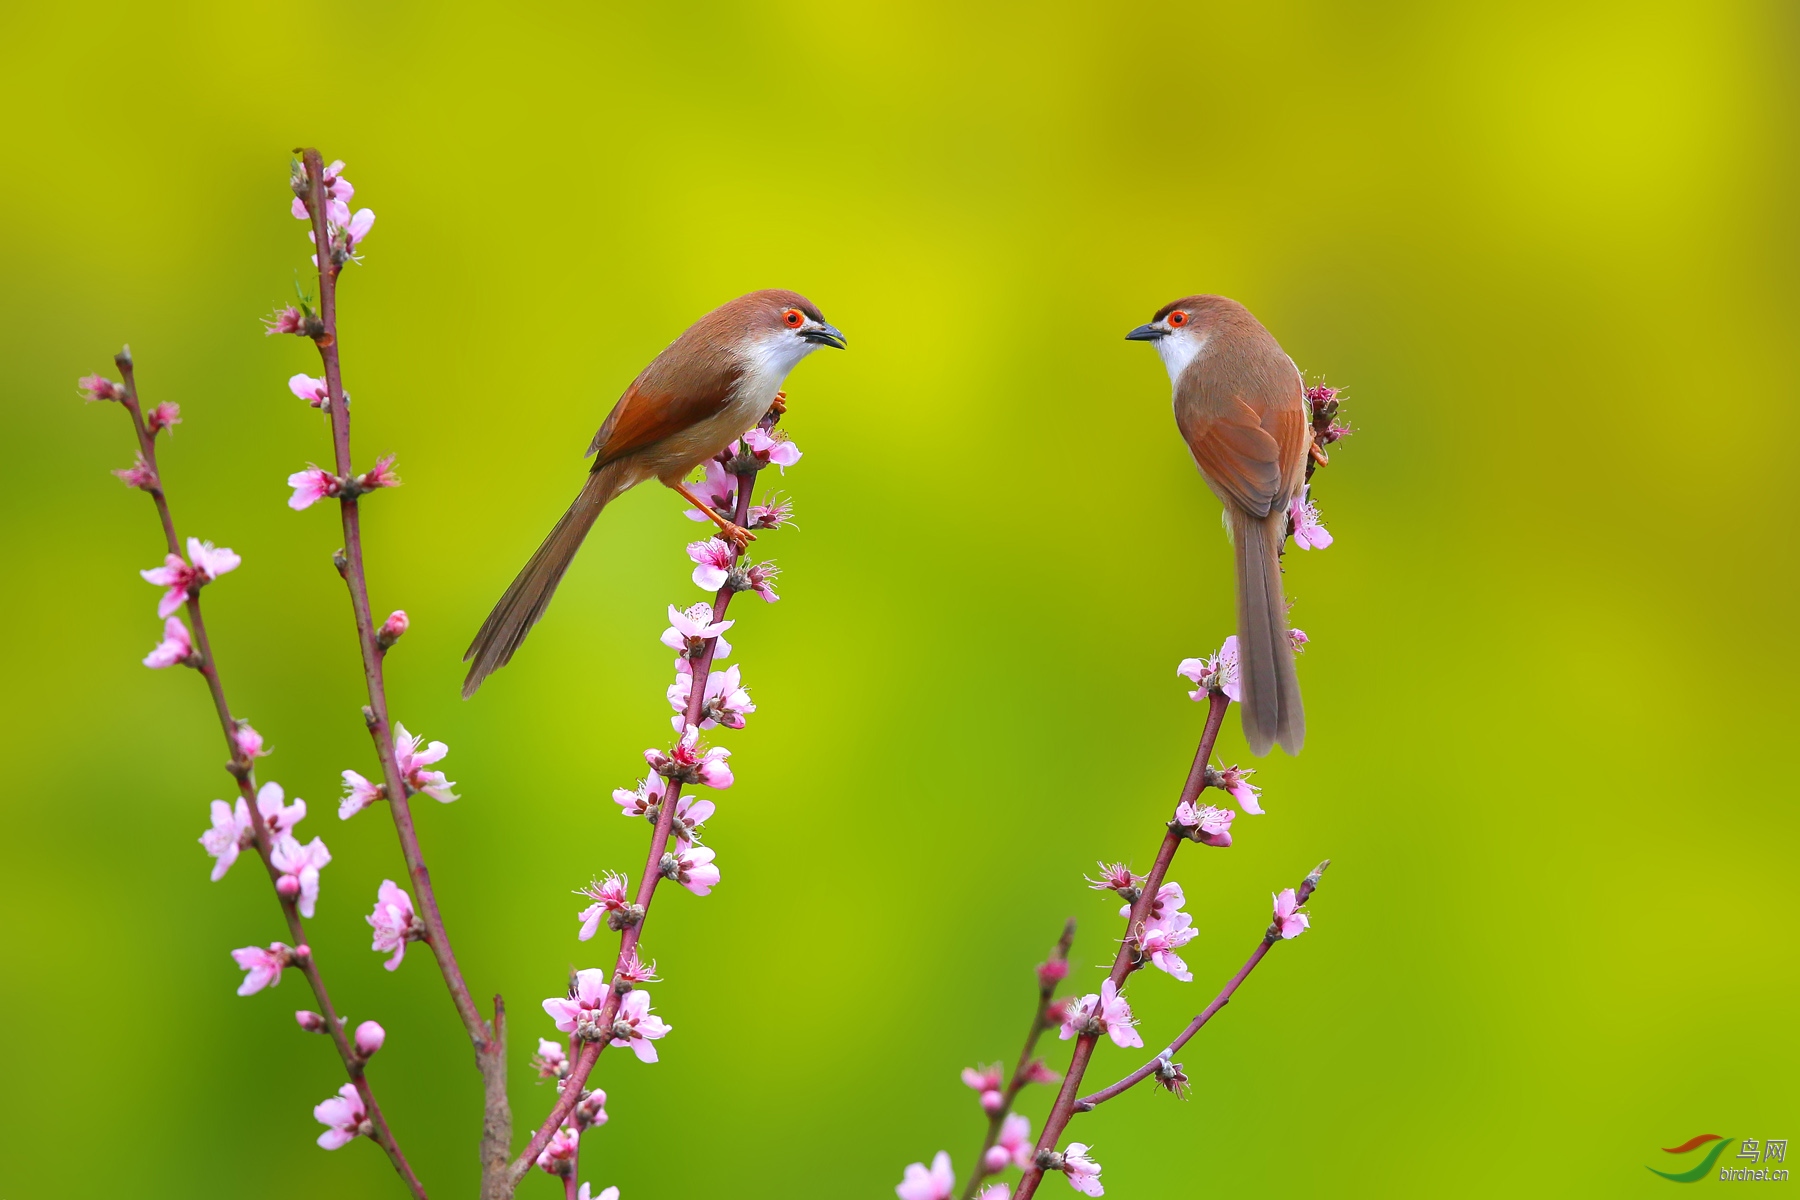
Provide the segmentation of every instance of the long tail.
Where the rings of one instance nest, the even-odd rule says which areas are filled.
[[[1282,507],[1259,519],[1228,505],[1236,560],[1239,667],[1242,687],[1242,721],[1246,739],[1253,754],[1264,755],[1278,742],[1292,755],[1300,752],[1304,738],[1304,716],[1281,583],[1279,552],[1286,533],[1286,512]]]
[[[465,653],[464,660],[472,662],[462,688],[463,698],[470,698],[489,674],[507,664],[547,607],[560,580],[604,506],[631,484],[624,462],[612,462],[591,473],[579,494],[494,607]]]

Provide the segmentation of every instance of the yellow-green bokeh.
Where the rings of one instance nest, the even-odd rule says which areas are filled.
[[[700,311],[754,286],[803,289],[852,340],[791,379],[799,528],[764,542],[786,569],[780,605],[741,604],[734,636],[760,711],[731,744],[740,776],[712,828],[726,880],[712,897],[660,900],[646,941],[667,979],[653,994],[674,1029],[657,1067],[606,1057],[612,1123],[590,1141],[585,1178],[645,1197],[886,1196],[907,1162],[947,1147],[965,1173],[980,1130],[958,1068],[1016,1053],[1035,963],[1069,914],[1081,919],[1075,980],[1092,985],[1118,931],[1105,899],[1080,887],[1095,858],[1147,860],[1200,722],[1172,669],[1229,633],[1228,556],[1211,500],[1174,435],[1161,366],[1120,335],[1173,295],[1218,290],[1249,303],[1308,372],[1348,386],[1357,429],[1317,488],[1337,545],[1289,558],[1311,727],[1305,756],[1262,763],[1268,816],[1241,820],[1237,846],[1177,860],[1200,928],[1188,987],[1154,975],[1132,989],[1155,1047],[1255,945],[1271,890],[1334,858],[1309,935],[1280,949],[1186,1056],[1194,1100],[1134,1094],[1076,1126],[1105,1164],[1108,1196],[1654,1194],[1660,1148],[1695,1135],[1796,1135],[1792,454],[1796,22],[1789,5],[531,5],[319,5],[15,5],[0,16],[9,182],[0,196],[0,389],[5,405],[6,798],[0,848],[0,1021],[7,1031],[0,1192],[9,1196],[395,1196],[373,1146],[318,1152],[309,1108],[340,1082],[327,1047],[293,1028],[302,982],[241,1000],[227,949],[281,935],[266,885],[243,866],[215,885],[195,839],[229,782],[198,681],[136,665],[155,639],[150,506],[106,476],[131,458],[121,414],[77,400],[72,383],[129,340],[148,396],[184,407],[165,466],[180,525],[245,555],[207,603],[232,701],[276,747],[263,772],[308,800],[332,851],[313,941],[344,1011],[390,1030],[372,1077],[434,1196],[472,1196],[478,1079],[426,954],[386,974],[361,918],[400,858],[380,812],[341,826],[331,812],[339,770],[370,765],[330,511],[288,512],[282,477],[328,452],[320,423],[283,385],[316,361],[304,341],[259,335],[308,253],[285,193],[286,150],[309,142],[342,159],[379,221],[344,289],[343,348],[362,460],[394,450],[407,485],[367,506],[375,603],[414,617],[390,670],[397,717],[448,744],[462,801],[418,815],[469,979],[512,1002],[514,1097],[522,1125],[548,1106],[524,1063],[568,967],[600,964],[606,943],[577,943],[571,887],[638,860],[645,835],[607,800],[666,731],[663,606],[697,599],[679,546],[695,530],[659,488],[611,509],[521,659],[465,705],[457,658],[475,624],[577,486],[591,429],[639,366]],[[1134,1059],[1103,1048],[1097,1076]]]

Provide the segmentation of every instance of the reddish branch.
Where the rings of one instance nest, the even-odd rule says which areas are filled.
[[[622,930],[612,989],[590,1028],[603,1035],[612,1025],[624,997],[633,987],[619,977],[623,967],[635,958],[655,892],[662,879],[661,865],[669,840],[684,781],[677,777],[669,778],[635,895],[636,921]],[[607,1042],[603,1037],[583,1044],[574,1059],[555,1107],[506,1172],[507,1191],[495,1195],[508,1196],[579,1101],[585,1084]],[[690,691],[685,711],[685,724],[698,728],[702,721],[706,686],[717,645],[717,638],[707,639],[700,659],[692,663]],[[756,470],[736,474],[737,490],[733,522],[747,528]],[[711,623],[722,622],[735,589],[728,581],[717,593],[712,604]],[[759,424],[766,430],[771,429],[780,415],[774,408]],[[743,547],[734,547],[733,568],[743,557]]]
[[[365,1073],[365,1059],[356,1050],[337,1015],[309,945],[295,899],[287,899],[275,891],[294,944],[294,964],[308,980],[329,1035],[365,1109],[374,1140],[381,1146],[413,1194],[423,1200],[427,1194],[401,1151],[379,1107]],[[201,588],[191,588],[185,605],[198,661],[194,665],[207,684],[230,754],[227,770],[235,778],[253,827],[254,845],[273,886],[282,874],[272,862],[273,841],[257,801],[253,761],[237,743],[238,722],[231,714],[201,611]],[[123,381],[124,395],[120,402],[132,419],[140,453],[154,480],[146,489],[155,503],[169,554],[181,557],[182,549],[163,486],[152,432],[147,428],[138,397],[133,361],[127,349],[114,357]]]
[[[1132,933],[1146,921],[1177,850],[1184,839],[1172,821],[1155,861],[1127,918],[1126,933],[1108,977],[1115,987],[1121,987],[1129,975],[1142,964]],[[1079,1034],[1065,1078],[1035,1146],[1039,1155],[1054,1150],[1075,1109],[1081,1081],[1101,1032],[1096,1030]],[[1230,702],[1222,692],[1209,692],[1207,717],[1190,773],[1176,806],[1194,802],[1206,785],[1208,764]],[[1035,1192],[1044,1172],[1035,1164],[1025,1169],[1014,1200],[1026,1200]]]
[[[435,957],[458,1014],[474,1046],[477,1065],[484,1081],[484,1119],[481,1152],[485,1193],[504,1164],[511,1137],[511,1116],[507,1098],[503,1006],[500,996],[495,997],[495,1019],[490,1023],[481,1015],[468,990],[446,931],[410,809],[410,790],[399,766],[388,709],[382,660],[370,607],[360,525],[360,505],[354,489],[346,489],[340,498],[344,548],[337,562],[350,594],[369,703],[363,712],[382,770],[388,800],[427,943]],[[345,479],[353,478],[349,400],[343,388],[336,320],[336,286],[342,266],[333,247],[327,222],[324,161],[318,149],[303,151],[308,193],[305,199],[313,231],[320,291],[319,328],[314,337],[324,368],[336,474]]]

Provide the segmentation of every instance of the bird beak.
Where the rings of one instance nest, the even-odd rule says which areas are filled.
[[[803,339],[811,343],[842,349],[846,348],[846,341],[844,335],[834,327],[827,324],[820,325],[803,329],[800,334]]]
[[[1125,335],[1127,340],[1156,342],[1169,334],[1167,329],[1158,327],[1153,324],[1145,324],[1137,327]]]

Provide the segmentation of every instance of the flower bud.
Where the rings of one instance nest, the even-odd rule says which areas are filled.
[[[121,401],[126,395],[124,388],[102,376],[96,374],[82,377],[78,382],[78,389],[86,393],[89,399],[95,401]]]
[[[378,648],[385,651],[393,645],[409,629],[409,619],[404,610],[395,610],[386,620],[377,632],[376,641]]]
[[[385,1030],[375,1020],[363,1021],[357,1028],[354,1040],[357,1051],[365,1060],[380,1050],[385,1040]]]
[[[1036,970],[1038,981],[1042,987],[1048,988],[1053,986],[1067,977],[1069,969],[1067,961],[1063,959],[1053,959],[1038,966]]]
[[[292,902],[298,897],[301,891],[301,882],[297,875],[284,874],[277,881],[275,886],[278,893],[285,901]]]
[[[992,1174],[1003,1170],[1010,1161],[1010,1156],[1005,1148],[998,1144],[989,1148],[984,1155],[983,1166],[985,1172]]]
[[[991,1116],[1001,1110],[1006,1105],[1002,1092],[995,1090],[988,1090],[981,1094],[979,1100],[981,1108]]]
[[[313,1033],[324,1033],[327,1029],[327,1022],[321,1014],[307,1010],[300,1010],[295,1012],[295,1019],[302,1030]]]

